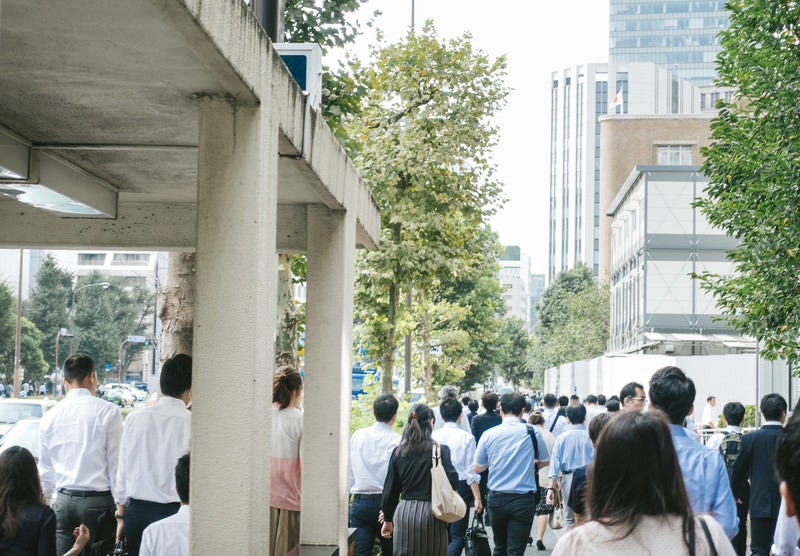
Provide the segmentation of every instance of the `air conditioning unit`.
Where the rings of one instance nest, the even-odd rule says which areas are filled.
[[[320,109],[322,90],[322,52],[319,44],[307,43],[274,43],[273,46],[281,57],[301,89],[308,95],[308,103],[316,109]]]

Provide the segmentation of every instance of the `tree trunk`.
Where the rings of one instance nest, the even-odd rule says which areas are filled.
[[[275,354],[276,365],[280,367],[286,365],[297,366],[297,332],[298,318],[294,300],[292,286],[291,255],[280,254],[278,266],[277,318]]]
[[[395,353],[397,345],[397,315],[399,299],[399,283],[393,279],[390,285],[389,292],[389,305],[387,313],[387,327],[383,341],[382,366],[381,389],[382,393],[393,393],[393,374],[395,358]]]
[[[425,396],[428,403],[433,403],[434,398],[433,394],[432,377],[432,364],[431,353],[430,330],[430,314],[428,305],[420,294],[419,306],[420,326],[421,350],[423,373],[423,379]]]
[[[193,346],[193,305],[195,297],[195,252],[170,252],[169,257],[169,262],[167,282],[161,292],[159,316],[163,325],[160,350],[161,362],[177,354],[182,353],[191,355]]]

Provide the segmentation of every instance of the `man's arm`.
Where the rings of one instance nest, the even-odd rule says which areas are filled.
[[[480,442],[479,440],[476,447],[475,454],[473,460],[473,470],[479,474],[488,469],[488,461],[485,446],[484,437],[482,436]]]

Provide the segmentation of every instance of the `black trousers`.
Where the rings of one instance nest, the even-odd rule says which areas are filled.
[[[488,505],[492,518],[492,528],[494,536],[494,549],[493,556],[523,556],[529,538],[535,510],[535,495],[533,491],[523,494],[503,493],[490,491],[488,497]]]
[[[125,513],[124,524],[124,533],[129,556],[138,556],[144,529],[151,524],[162,519],[176,514],[180,507],[180,503],[159,503],[135,499],[131,499]]]
[[[773,518],[751,518],[751,554],[754,556],[759,555],[767,556],[770,554],[770,550],[773,539],[777,516]]]
[[[749,508],[747,503],[736,504],[737,512],[737,516],[739,520],[738,533],[731,539],[731,543],[737,556],[746,556],[747,534],[747,517]]]

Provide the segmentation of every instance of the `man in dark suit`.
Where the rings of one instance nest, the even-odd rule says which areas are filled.
[[[751,555],[769,555],[781,498],[775,471],[776,452],[787,410],[787,402],[780,394],[773,393],[763,397],[760,403],[760,409],[765,421],[760,430],[742,436],[739,454],[733,467],[732,484],[734,497],[745,504],[749,501],[751,528]]]

